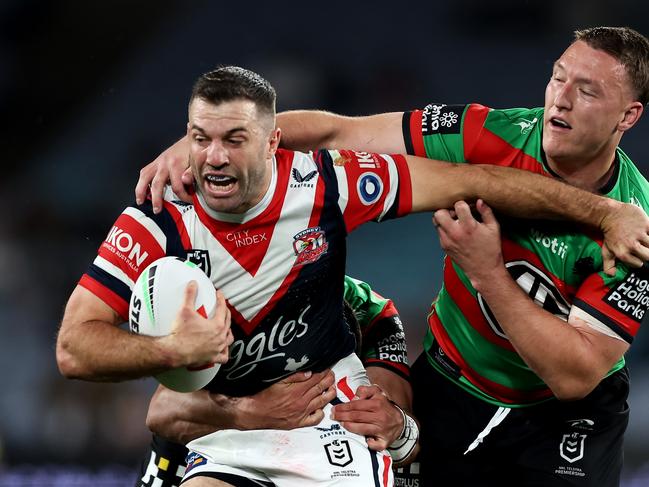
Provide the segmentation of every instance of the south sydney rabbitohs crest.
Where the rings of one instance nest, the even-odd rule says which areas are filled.
[[[524,290],[533,301],[543,309],[566,321],[569,314],[570,306],[560,293],[550,278],[539,269],[528,262],[524,261],[513,261],[506,264],[507,269],[520,288]],[[487,322],[495,333],[504,339],[508,339],[486,302],[479,292],[477,295],[479,305]]]

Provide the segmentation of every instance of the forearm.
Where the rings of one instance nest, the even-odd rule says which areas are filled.
[[[224,429],[237,427],[236,422],[236,410],[238,399],[218,394],[213,394],[206,390],[201,390],[189,394],[172,391],[162,386],[159,386],[150,403],[146,421],[147,427],[154,433],[176,442],[185,444],[194,439]]]
[[[479,198],[500,212],[516,217],[543,219],[567,219],[583,223],[595,228],[601,228],[603,219],[615,208],[621,205],[619,202],[595,195],[560,182],[551,178],[516,169],[485,165],[452,164],[443,162],[412,157],[408,157],[408,164],[411,170],[411,180],[413,191],[413,211],[426,211],[452,207],[455,202],[462,200],[472,202]]]
[[[515,217],[568,220],[578,222],[596,229],[601,229],[603,220],[612,213],[614,209],[620,206],[620,202],[597,195],[551,178],[516,169],[485,165],[480,167],[490,175],[483,181],[484,191],[489,193],[489,198],[484,198],[478,193],[474,196],[483,198],[488,204],[492,201],[491,206],[502,212]]]
[[[557,398],[567,400],[578,399],[585,396],[599,383],[626,348],[624,343],[604,336],[594,330],[584,322],[565,322],[535,304],[517,284],[503,266],[497,275],[492,274],[488,282],[476,283],[476,289],[480,292],[516,351],[528,365],[550,388]],[[607,340],[612,340],[612,343],[603,343]]]
[[[57,346],[57,359],[61,372],[68,378],[96,381],[120,381],[154,375],[179,365],[172,351],[162,345],[160,339],[132,334],[109,323],[96,321],[77,324],[64,324],[59,335]]]
[[[412,389],[409,382],[397,374],[385,368],[376,366],[368,366],[366,369],[368,377],[371,383],[377,385],[386,393],[389,398],[401,407],[405,411],[412,414]]]

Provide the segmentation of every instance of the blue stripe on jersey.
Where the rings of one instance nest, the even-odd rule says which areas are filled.
[[[373,477],[374,483],[376,487],[382,487],[381,480],[379,477],[379,465],[377,457],[378,453],[368,448],[368,452],[370,456],[372,465]]]
[[[167,256],[174,256],[186,259],[188,250],[183,247],[180,235],[177,227],[172,216],[164,206],[162,212],[158,214],[153,214],[152,202],[148,200],[141,205],[132,205],[141,211],[157,225],[167,238],[167,242],[165,252]],[[177,206],[188,205],[185,203],[177,202]]]
[[[128,285],[92,263],[87,270],[86,274],[112,291],[114,292],[122,298],[128,303],[130,301],[131,293],[132,292]]]
[[[573,303],[573,305],[581,309],[595,318],[607,326],[616,333],[624,340],[630,344],[633,342],[633,336],[620,327],[616,322],[606,315],[592,306],[580,299],[576,298]]]

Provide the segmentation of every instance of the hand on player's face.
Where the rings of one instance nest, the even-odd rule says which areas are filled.
[[[198,367],[211,363],[227,363],[229,356],[229,347],[233,341],[233,336],[230,328],[231,320],[231,315],[222,292],[216,291],[217,296],[215,314],[213,318],[206,318],[195,309],[195,300],[197,293],[197,283],[193,280],[187,285],[185,292],[185,298],[172,327],[172,332],[165,339],[173,341],[173,349],[181,358],[181,365],[191,367]]]

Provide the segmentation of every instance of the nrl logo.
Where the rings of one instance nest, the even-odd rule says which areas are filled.
[[[584,457],[584,443],[587,436],[586,434],[572,433],[570,434],[563,435],[562,441],[560,445],[560,456],[571,464]]]
[[[348,440],[335,440],[332,442],[324,446],[327,457],[330,464],[336,466],[344,467],[350,464],[353,460]]]

